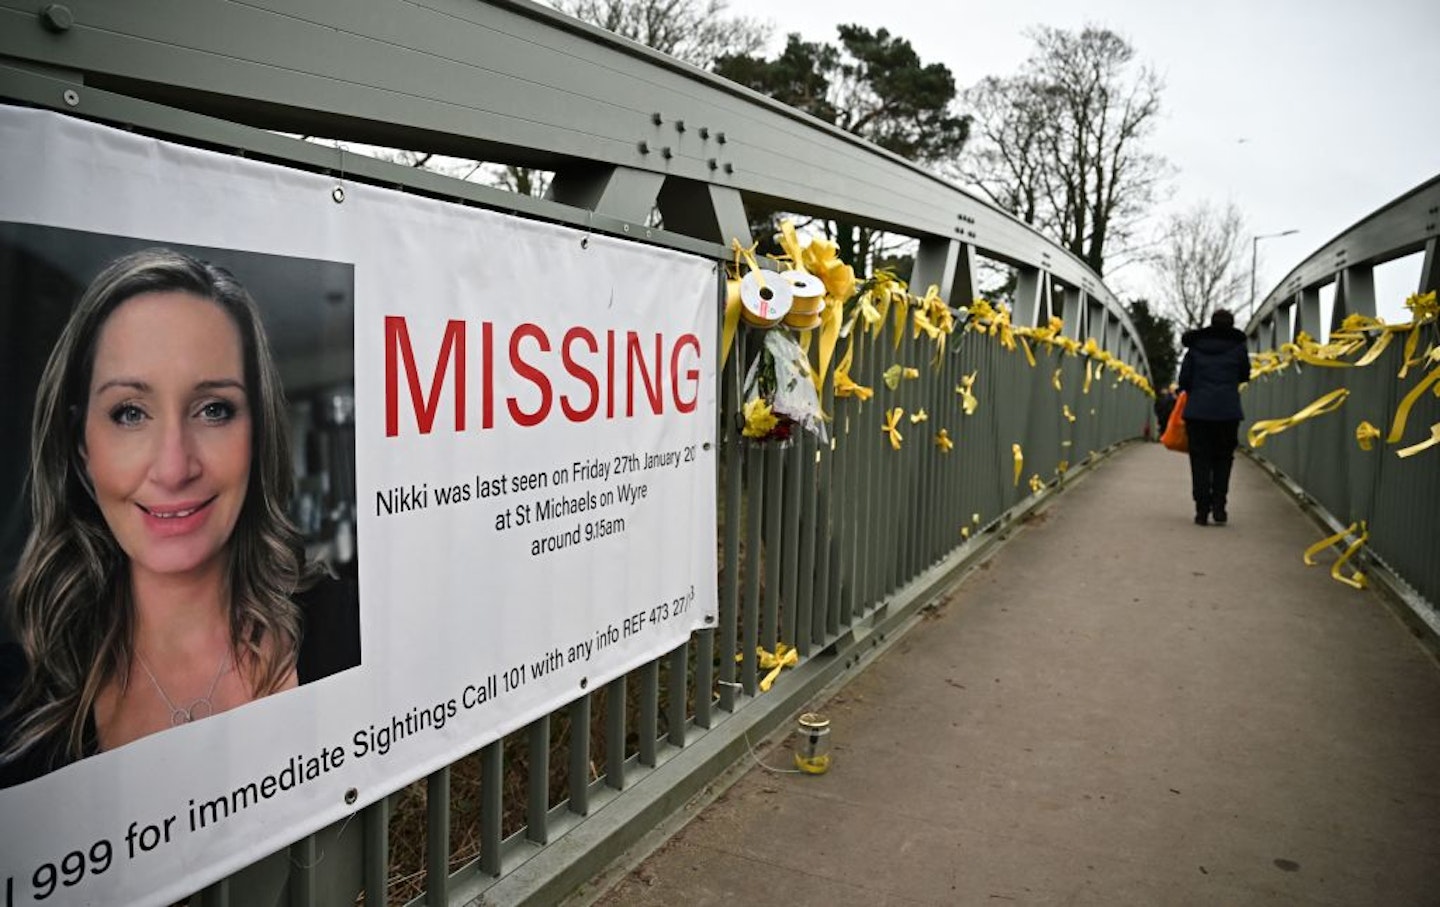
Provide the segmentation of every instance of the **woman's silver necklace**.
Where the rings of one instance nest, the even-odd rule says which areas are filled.
[[[212,699],[220,679],[226,672],[230,664],[230,656],[228,652],[222,659],[216,674],[206,694],[192,701],[188,707],[177,706],[165,692],[142,654],[137,650],[136,655],[157,692],[171,712],[172,726],[178,726],[212,715],[215,711]]]

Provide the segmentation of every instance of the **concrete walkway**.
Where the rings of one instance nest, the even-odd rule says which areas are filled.
[[[1257,467],[1242,458],[1236,463],[1228,528],[1193,526],[1185,459],[1154,445],[1133,445],[1059,497],[927,619],[821,708],[833,719],[834,762],[823,777],[773,773],[754,766],[598,902],[617,907],[777,904],[792,907],[859,905],[1440,905],[1440,669],[1374,593],[1352,591],[1300,562],[1303,549],[1322,535]],[[790,753],[786,741],[758,749],[765,764],[789,769]]]

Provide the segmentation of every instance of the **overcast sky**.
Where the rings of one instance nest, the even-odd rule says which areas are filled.
[[[910,40],[924,62],[945,62],[962,90],[985,76],[1014,74],[1032,49],[1025,29],[1041,24],[1073,29],[1094,23],[1121,33],[1163,79],[1162,116],[1152,143],[1177,169],[1165,209],[1186,207],[1200,200],[1237,203],[1252,235],[1299,229],[1298,235],[1261,240],[1258,282],[1261,299],[1299,261],[1373,210],[1440,172],[1440,118],[1429,103],[1440,83],[1440,3],[1435,0],[1250,0],[1212,0],[1204,4],[1124,0],[980,0],[867,0],[730,0],[730,11],[774,23],[773,52],[783,46],[785,34],[799,31],[806,39],[834,42],[837,22],[883,27]],[[1376,271],[1381,316],[1391,321],[1403,320],[1402,298],[1415,290],[1419,269],[1418,255]],[[1125,296],[1151,292],[1151,277],[1134,266],[1107,277],[1113,289]]]

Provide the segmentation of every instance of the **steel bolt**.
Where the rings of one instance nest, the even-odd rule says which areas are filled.
[[[74,25],[74,17],[72,11],[64,4],[52,3],[44,8],[41,12],[41,23],[48,30],[54,33],[62,33],[69,30]]]

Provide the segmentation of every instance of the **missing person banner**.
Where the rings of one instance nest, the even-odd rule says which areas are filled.
[[[7,579],[7,622],[0,646],[0,903],[171,903],[673,649],[715,618],[716,264],[693,256],[163,142],[47,112],[1,107],[0,124],[0,393],[0,567]]]

